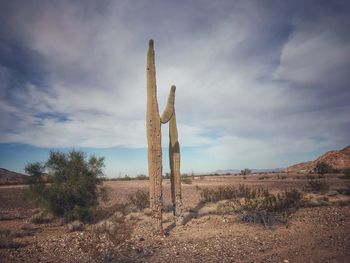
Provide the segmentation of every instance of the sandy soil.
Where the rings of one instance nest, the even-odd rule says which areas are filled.
[[[275,192],[292,188],[303,189],[307,180],[304,175],[288,175],[284,180],[279,174],[247,176],[246,180],[241,176],[218,176],[192,180],[192,184],[183,184],[183,200],[189,221],[183,226],[173,228],[172,214],[168,212],[164,214],[164,224],[168,234],[164,236],[156,236],[152,234],[152,221],[147,212],[128,212],[119,235],[114,241],[110,236],[94,231],[94,225],[86,225],[84,231],[68,232],[67,226],[58,219],[46,224],[35,225],[28,223],[29,218],[39,210],[24,199],[23,193],[24,187],[0,187],[0,231],[10,230],[18,235],[13,240],[13,248],[0,247],[0,262],[286,262],[350,262],[350,205],[333,205],[301,208],[293,215],[287,224],[280,224],[268,227],[240,222],[234,214],[220,214],[215,211],[215,204],[200,204],[200,188],[243,184],[254,187],[263,187]],[[148,190],[148,181],[134,181],[114,181],[104,182],[110,191],[110,201],[102,206],[104,210],[112,212],[122,204],[127,202],[127,196],[139,190]],[[327,176],[331,191],[338,191],[336,195],[327,196],[331,201],[348,200],[348,196],[344,195],[345,183],[335,175]],[[164,207],[170,206],[170,182],[164,179]],[[321,196],[314,194],[307,194],[308,198]]]

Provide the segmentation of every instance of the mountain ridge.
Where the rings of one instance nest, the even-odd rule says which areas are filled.
[[[284,169],[284,172],[305,172],[303,173],[313,172],[313,171],[317,164],[322,162],[327,164],[331,167],[336,170],[342,170],[350,167],[350,145],[349,145],[344,148],[340,150],[334,150],[328,151],[314,160],[300,163],[292,165]]]
[[[27,175],[20,173],[15,172],[4,168],[0,168],[0,182],[16,182],[21,181],[27,177]]]

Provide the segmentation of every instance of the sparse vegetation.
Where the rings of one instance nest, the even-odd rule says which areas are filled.
[[[238,215],[241,221],[252,223],[260,223],[266,225],[270,225],[279,222],[286,222],[291,215],[293,213],[302,205],[302,193],[295,189],[289,191],[285,191],[280,194],[275,195],[271,193],[266,189],[259,188],[254,189],[241,185],[238,187],[230,186],[214,188],[211,189],[207,188],[202,189],[201,196],[203,202],[216,202],[220,200],[228,200],[227,202],[219,205],[218,210],[222,212],[233,212]]]
[[[246,168],[247,169],[241,170],[240,174],[241,172],[241,175],[246,175],[251,174],[252,171],[250,169]]]
[[[131,235],[132,229],[127,223],[126,225],[125,219],[123,215],[117,212],[117,213],[107,220],[100,223],[94,230],[94,232],[98,235],[105,234],[108,238],[110,240],[115,244],[119,244],[127,239]]]
[[[302,199],[302,194],[298,190],[294,189],[289,191],[285,191],[280,194],[275,195],[270,193],[267,189],[259,189],[252,191],[250,197],[242,200],[238,200],[238,206],[235,212],[237,213],[240,219],[244,222],[253,223],[257,223],[265,225],[271,225],[280,222],[286,223],[292,214],[297,211],[301,205]]]
[[[51,222],[54,218],[53,214],[47,211],[42,211],[44,212],[40,212],[32,216],[29,220],[31,222],[35,224],[43,224]]]
[[[346,168],[348,169],[344,169],[343,174],[345,175],[338,177],[341,179],[343,179],[350,180],[350,168]]]
[[[314,169],[314,171],[316,174],[323,175],[327,173],[331,173],[333,170],[331,166],[324,162],[320,162],[318,163],[317,163]]]
[[[101,178],[103,176],[104,158],[98,158],[94,156],[87,158],[86,154],[80,151],[73,151],[66,153],[51,151],[47,162],[43,164],[38,162],[28,164],[25,169],[30,176],[29,197],[33,200],[46,211],[50,212],[57,216],[63,216],[67,221],[80,220],[89,220],[95,213],[98,203],[99,196],[106,198],[106,193],[103,187],[97,187],[102,183]],[[41,176],[45,169],[47,170],[52,184],[45,184]]]
[[[181,180],[183,182],[181,183],[188,184],[192,184],[192,180],[194,180],[192,178],[187,176],[185,177],[183,176]]]
[[[318,193],[316,192],[324,193],[328,191],[329,189],[329,185],[326,180],[317,178],[313,176],[307,176],[308,180],[306,185],[305,188],[306,191],[313,192]]]
[[[149,193],[145,191],[139,190],[138,190],[133,194],[129,195],[128,198],[129,202],[137,208],[137,209],[142,210],[148,207],[149,207]]]
[[[346,194],[349,195],[350,195],[350,182],[346,182]]]
[[[138,175],[136,177],[137,180],[148,180],[148,177],[146,175],[142,174]]]
[[[283,180],[287,178],[285,175],[277,175],[277,179],[279,179]]]
[[[221,186],[214,188],[204,188],[199,190],[201,190],[200,194],[202,202],[217,202],[221,200],[226,200],[240,198],[248,197],[250,193],[250,189],[247,187],[243,185],[239,185],[238,187],[232,186]]]
[[[0,231],[0,249],[5,248],[16,249],[25,246],[26,244],[15,242],[17,241],[14,241],[15,238],[27,236],[31,236],[33,235],[33,231],[31,230],[21,230],[15,231],[1,228]]]

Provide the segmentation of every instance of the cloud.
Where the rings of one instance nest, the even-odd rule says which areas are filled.
[[[14,142],[43,147],[90,147],[105,148],[112,147],[141,148],[146,146],[145,131],[145,69],[147,42],[150,37],[155,38],[159,107],[162,112],[171,84],[177,85],[176,107],[180,140],[183,147],[204,147],[206,156],[215,156],[227,165],[235,166],[237,162],[250,162],[262,165],[260,159],[272,165],[279,154],[319,151],[342,146],[349,141],[348,133],[350,107],[346,102],[349,98],[349,38],[343,36],[348,31],[343,23],[350,20],[346,11],[339,12],[324,5],[298,2],[292,5],[278,1],[269,4],[258,1],[224,1],[219,4],[208,1],[183,5],[169,1],[136,2],[120,1],[53,2],[39,1],[15,1],[4,5],[3,14],[4,26],[1,33],[10,37],[1,39],[0,51],[9,63],[0,63],[0,92],[2,124],[0,134],[0,143]],[[164,145],[167,145],[167,128],[163,128]],[[15,50],[21,50],[21,58],[17,58]],[[347,6],[339,9],[348,10]]]

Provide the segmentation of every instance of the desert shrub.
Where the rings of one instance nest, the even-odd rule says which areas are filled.
[[[1,248],[16,249],[24,246],[27,244],[15,242],[13,239],[15,238],[33,235],[32,232],[24,231],[12,231],[8,229],[2,229],[1,227],[0,232],[0,250]]]
[[[241,177],[245,180],[248,178],[245,176]]]
[[[302,200],[302,195],[299,191],[295,190],[285,191],[280,194],[275,195],[270,193],[265,189],[258,189],[252,192],[251,197],[240,200],[235,212],[237,213],[241,221],[251,223],[256,223],[265,225],[271,225],[280,222],[286,222],[295,211],[301,206]]]
[[[350,168],[347,168],[343,170],[343,174],[345,175],[339,177],[339,178],[344,179],[345,179],[349,180],[350,178]]]
[[[302,205],[302,193],[295,189],[282,192],[282,193],[275,195],[271,193],[266,189],[259,188],[255,189],[240,185],[239,187],[229,186],[213,188],[203,188],[201,194],[202,201],[207,202],[213,202],[221,200],[228,200],[227,202],[218,204],[218,212],[230,213],[232,212],[238,215],[242,222],[257,223],[265,225],[270,225],[279,222],[287,222],[288,218]]]
[[[241,198],[247,198],[251,195],[253,190],[250,189],[252,188],[246,187],[247,186],[241,184],[238,187],[234,186],[221,186],[213,188],[204,188],[199,190],[201,190],[200,194],[202,202],[217,202],[221,200],[227,200]]]
[[[192,184],[192,179],[188,177],[182,177],[182,181],[181,179],[182,183],[187,184]]]
[[[149,193],[145,191],[139,190],[137,190],[134,194],[130,194],[128,197],[129,202],[137,208],[137,209],[142,210],[149,207]]]
[[[305,188],[306,191],[316,192],[320,192],[323,193],[328,191],[329,189],[329,184],[324,180],[310,176],[309,175]]]
[[[125,173],[124,177],[121,177],[120,180],[125,181],[133,180],[133,178],[126,174]]]
[[[331,166],[324,162],[320,162],[318,163],[317,163],[314,169],[314,171],[316,174],[323,175],[327,173],[331,173],[333,170]]]
[[[49,212],[45,211],[44,211],[33,215],[33,216],[29,218],[29,221],[35,224],[43,224],[51,222],[54,218],[53,214]]]
[[[241,175],[246,175],[251,174],[252,171],[250,169],[246,168],[246,169],[240,171]]]
[[[139,180],[146,180],[149,178],[145,175],[141,174],[139,175],[137,175],[136,179]]]
[[[282,179],[283,180],[287,178],[285,175],[277,175],[277,179]]]
[[[345,194],[350,195],[350,182],[346,182],[345,186],[346,186]]]
[[[333,202],[334,205],[339,206],[346,206],[350,205],[350,200],[335,200],[337,201]]]
[[[98,158],[94,156],[87,158],[86,154],[80,151],[73,150],[68,153],[64,153],[56,151],[50,151],[49,158],[46,163],[31,163],[26,166],[25,170],[30,176],[29,182],[30,184],[28,193],[31,199],[33,200],[46,211],[53,213],[56,216],[63,216],[67,221],[82,220],[87,220],[91,219],[95,212],[98,205],[98,199],[102,194],[104,195],[103,187],[98,187],[102,182],[104,162],[104,158]],[[46,185],[41,176],[45,169],[48,172],[51,183]]]
[[[131,233],[132,233],[132,229],[129,224],[126,223],[125,220],[124,216],[117,214],[106,220],[102,222],[101,222],[93,229],[95,233],[99,236],[101,236],[101,234],[105,234],[109,240],[113,242],[115,244],[119,244],[123,242],[130,237]]]

